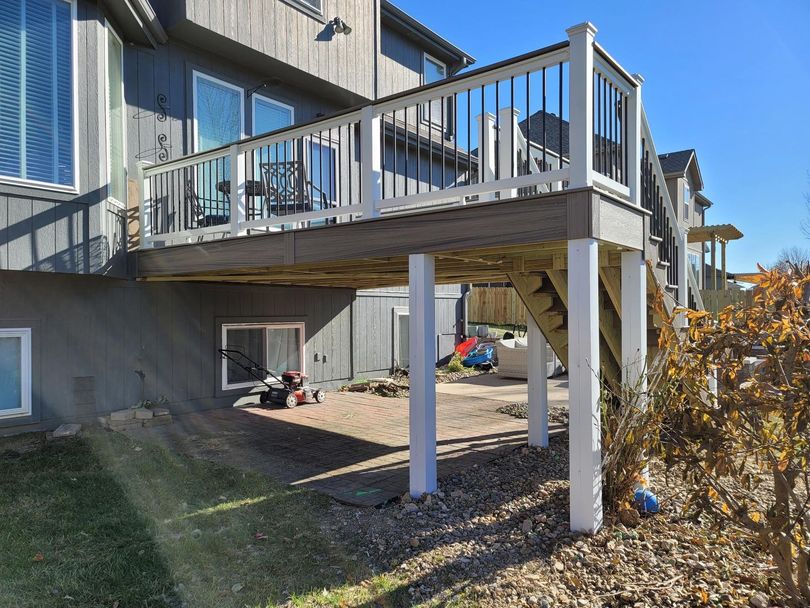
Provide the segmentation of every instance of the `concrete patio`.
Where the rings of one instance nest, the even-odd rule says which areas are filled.
[[[304,486],[327,494],[343,502],[366,506],[381,504],[408,491],[408,400],[367,394],[330,392],[322,405],[313,404],[291,409],[258,406],[211,410],[176,416],[173,425],[128,431],[133,438],[157,441],[171,449],[189,455],[263,473],[290,484]],[[527,442],[527,422],[496,412],[497,408],[509,400],[525,401],[526,382],[508,381],[499,384],[496,375],[483,380],[470,379],[437,387],[437,444],[439,478],[497,458]],[[564,432],[564,427],[551,425],[551,435]],[[523,398],[511,399],[512,394],[519,395],[522,384]],[[555,385],[558,391],[568,391]]]

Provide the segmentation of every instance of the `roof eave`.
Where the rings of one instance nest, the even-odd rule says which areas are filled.
[[[454,66],[458,69],[472,65],[476,61],[474,57],[450,42],[428,27],[401,9],[388,0],[381,0],[381,17],[402,31],[418,38],[434,49],[438,50],[448,58],[452,58]]]
[[[105,5],[120,27],[125,31],[121,32],[127,40],[156,48],[159,44],[164,44],[168,41],[168,37],[148,0],[104,0]]]

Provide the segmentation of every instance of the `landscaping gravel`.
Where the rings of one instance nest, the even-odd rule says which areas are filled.
[[[627,527],[609,515],[604,528],[595,536],[573,534],[568,531],[568,449],[565,437],[552,439],[550,449],[520,448],[506,457],[470,469],[441,481],[439,491],[414,502],[407,496],[380,509],[360,509],[334,504],[332,528],[346,539],[355,542],[374,573],[390,572],[405,580],[412,603],[434,602],[440,604],[455,598],[475,606],[562,606],[574,608],[613,606],[656,607],[777,605],[778,580],[767,556],[729,529],[716,536],[706,525],[681,518],[678,507],[681,488],[677,479],[666,479],[659,466],[653,466],[653,481],[662,503],[662,514],[643,518],[636,527]]]
[[[568,424],[568,407],[567,402],[558,403],[549,402],[549,422],[553,424]],[[521,419],[528,419],[528,402],[516,402],[497,408],[497,412],[509,415]]]

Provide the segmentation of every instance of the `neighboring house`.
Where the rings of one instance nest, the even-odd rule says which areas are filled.
[[[317,118],[380,97],[448,77],[473,63],[474,59],[385,0],[266,0],[252,3],[246,15],[239,4],[201,0],[4,0],[0,5],[0,292],[0,429],[52,427],[62,420],[83,420],[146,398],[167,397],[175,409],[228,406],[251,388],[239,370],[220,363],[216,348],[223,344],[243,346],[270,368],[303,368],[315,383],[332,388],[354,377],[381,375],[408,363],[407,287],[372,290],[296,288],[294,277],[287,286],[136,282],[128,252],[138,244],[139,164],[158,163]],[[306,163],[316,206],[328,208],[341,182],[335,145],[311,138]],[[462,285],[437,286],[437,358],[449,354],[463,329]],[[208,199],[220,205],[224,195],[216,193]],[[203,174],[190,180],[212,184]]]

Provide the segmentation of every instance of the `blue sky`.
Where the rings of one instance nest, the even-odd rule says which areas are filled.
[[[479,0],[395,0],[396,4],[474,56],[481,66],[565,39],[565,28],[588,19],[598,27],[597,39],[627,70],[644,75],[643,98],[658,152],[696,148],[705,184],[704,193],[715,203],[707,217],[709,223],[734,223],[746,237],[728,247],[729,271],[754,271],[756,262],[770,263],[783,247],[794,245],[810,248],[799,227],[806,214],[804,195],[810,188],[810,0],[680,0],[676,2],[640,2],[500,0],[496,3]]]

